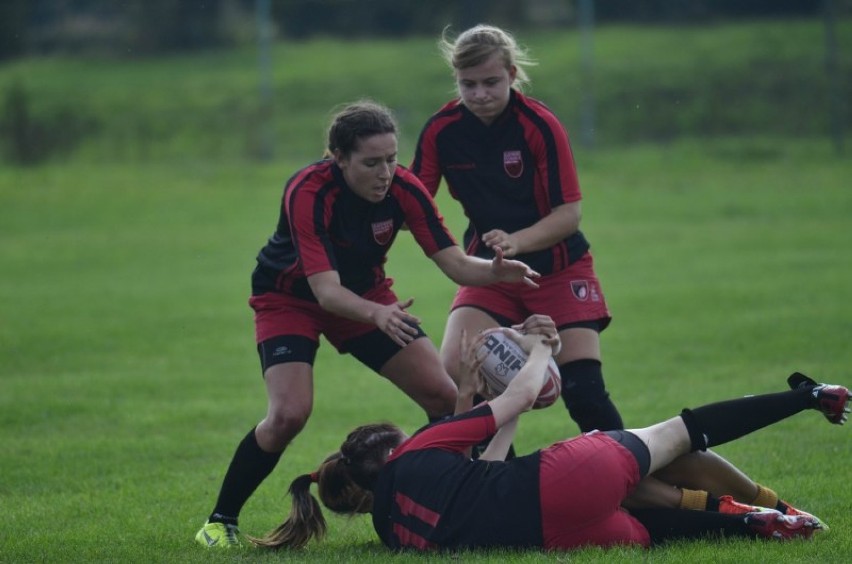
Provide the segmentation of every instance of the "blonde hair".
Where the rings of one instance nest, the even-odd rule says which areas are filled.
[[[500,53],[507,69],[514,65],[517,70],[513,86],[520,91],[531,82],[524,68],[538,63],[530,57],[526,48],[519,45],[510,33],[498,27],[485,24],[479,24],[463,32],[453,40],[449,36],[449,28],[445,28],[439,41],[439,46],[444,58],[453,70],[465,69],[481,64],[495,53]]]

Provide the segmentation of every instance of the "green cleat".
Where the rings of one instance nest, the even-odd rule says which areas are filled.
[[[238,536],[240,531],[237,526],[218,522],[206,522],[203,527],[199,530],[195,537],[196,542],[208,548],[223,548],[240,547],[241,543]]]

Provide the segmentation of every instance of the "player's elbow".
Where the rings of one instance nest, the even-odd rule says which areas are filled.
[[[317,292],[315,290],[314,295],[320,308],[327,312],[333,313],[337,312],[336,311],[335,303],[336,304],[335,294],[332,292],[321,291]]]

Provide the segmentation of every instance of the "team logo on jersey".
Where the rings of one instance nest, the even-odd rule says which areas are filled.
[[[372,223],[372,231],[375,242],[383,246],[387,245],[391,240],[393,233],[393,219],[389,219],[384,221]]]
[[[504,169],[508,176],[512,178],[519,178],[523,172],[523,160],[521,151],[517,150],[513,151],[504,151],[503,158]]]

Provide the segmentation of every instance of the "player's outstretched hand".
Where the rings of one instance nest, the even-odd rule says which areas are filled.
[[[418,334],[417,324],[420,325],[420,319],[406,311],[413,303],[413,297],[404,301],[393,304],[379,306],[373,315],[373,320],[376,326],[393,340],[397,344],[403,347],[407,344],[415,339]]]
[[[495,256],[492,260],[491,267],[492,272],[502,281],[509,282],[522,282],[531,287],[538,288],[539,286],[535,280],[540,277],[540,274],[532,269],[524,262],[504,258],[503,250],[499,247],[494,247]]]

